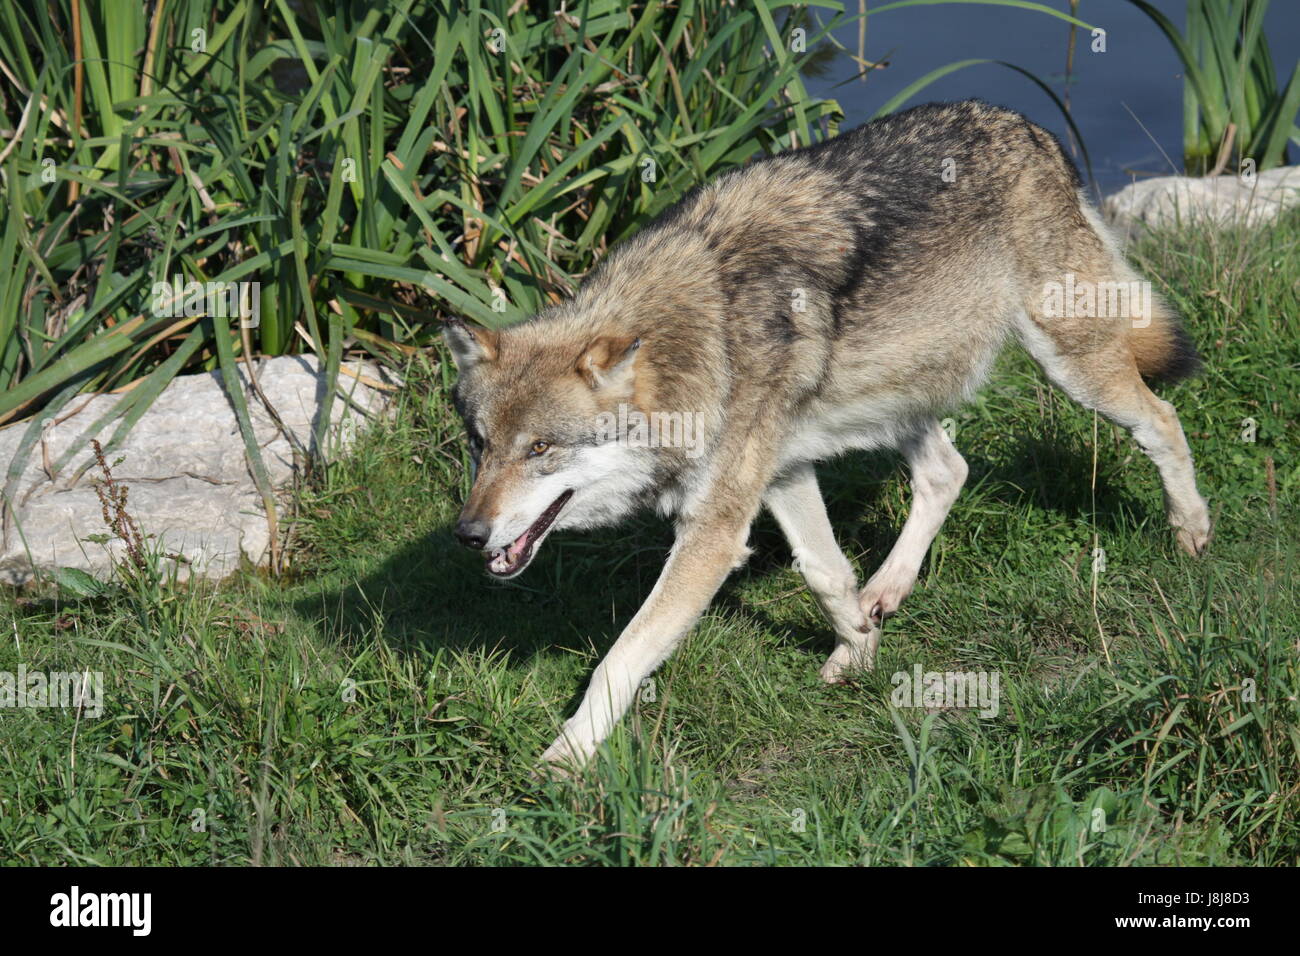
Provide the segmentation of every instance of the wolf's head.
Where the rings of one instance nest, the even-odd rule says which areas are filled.
[[[653,479],[654,453],[617,440],[607,427],[612,417],[635,401],[642,342],[636,335],[592,332],[591,325],[558,318],[493,331],[455,319],[444,324],[444,336],[460,374],[453,397],[467,429],[474,470],[473,487],[453,532],[460,542],[485,554],[488,574],[506,580],[527,568],[542,541],[555,528],[584,528],[611,524],[630,512]]]

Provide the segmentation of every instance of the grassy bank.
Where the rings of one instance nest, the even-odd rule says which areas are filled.
[[[1023,354],[1008,353],[977,403],[955,415],[956,443],[971,464],[971,479],[933,550],[916,592],[886,629],[878,670],[848,686],[824,687],[816,676],[831,639],[769,518],[756,526],[754,559],[736,575],[583,780],[534,785],[528,771],[582,691],[589,671],[652,586],[671,538],[667,525],[650,519],[603,536],[556,536],[518,583],[494,584],[447,533],[466,483],[459,428],[447,404],[441,362],[418,359],[398,414],[301,497],[294,574],[284,583],[249,574],[216,588],[149,587],[93,599],[38,594],[4,599],[0,671],[93,669],[104,672],[104,714],[22,709],[0,715],[0,844],[7,860],[28,863],[458,863],[1295,864],[1300,861],[1300,597],[1294,583],[1300,527],[1300,346],[1296,332],[1300,217],[1255,236],[1192,234],[1146,242],[1137,252],[1146,271],[1185,314],[1208,363],[1203,376],[1164,393],[1179,407],[1218,526],[1209,556],[1198,562],[1179,554],[1164,522],[1156,473],[1129,438],[1052,391]],[[909,507],[906,483],[896,458],[863,455],[822,471],[838,536],[865,573],[884,557]],[[999,715],[890,707],[891,674],[923,670],[997,671],[1002,685]]]

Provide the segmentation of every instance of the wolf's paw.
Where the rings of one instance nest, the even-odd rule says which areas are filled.
[[[542,766],[532,774],[536,780],[540,775],[544,778],[571,778],[577,773],[590,755],[569,733],[562,733],[541,755]]]
[[[1208,514],[1203,514],[1193,519],[1181,521],[1171,518],[1179,546],[1187,553],[1193,557],[1201,557],[1205,552],[1211,538],[1211,525]]]
[[[849,674],[854,671],[873,669],[873,653],[866,647],[855,647],[845,644],[839,644],[820,669],[820,677],[824,682],[834,685],[847,683]]]
[[[820,668],[819,675],[825,683],[833,685],[840,685],[848,683],[845,673],[847,669],[845,665],[836,660],[832,656]]]
[[[572,765],[553,761],[543,760],[529,772],[529,776],[534,784],[543,784],[549,782],[567,780],[576,780],[578,771]]]

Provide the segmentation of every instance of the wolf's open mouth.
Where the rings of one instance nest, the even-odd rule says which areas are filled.
[[[487,571],[494,576],[505,578],[512,577],[524,570],[531,561],[535,547],[545,535],[573,493],[572,489],[565,491],[549,506],[533,524],[508,547],[487,552]]]

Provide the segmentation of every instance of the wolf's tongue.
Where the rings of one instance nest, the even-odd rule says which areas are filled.
[[[538,538],[545,534],[573,493],[571,488],[559,496],[526,531],[513,541],[507,548],[494,550],[487,554],[488,567],[491,572],[501,575],[511,573],[520,565],[530,559],[532,549]]]
[[[519,557],[524,551],[529,544],[533,529],[531,527],[518,537],[506,550],[507,557],[512,561]]]
[[[536,525],[528,529],[504,549],[493,552],[489,559],[490,565],[502,572],[514,566],[525,554],[531,546],[535,535]]]

